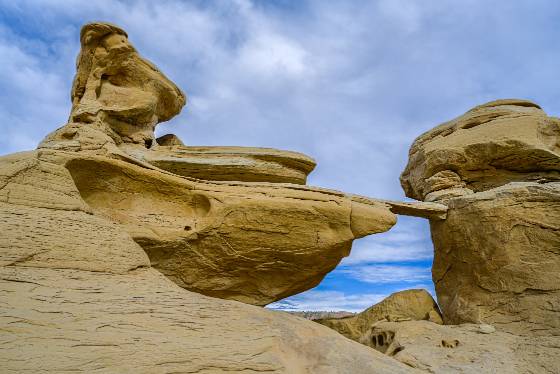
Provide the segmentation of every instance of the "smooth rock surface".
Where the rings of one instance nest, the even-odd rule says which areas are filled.
[[[408,163],[400,178],[406,196],[423,201],[436,201],[490,189],[515,181],[560,181],[560,119],[548,116],[537,104],[524,100],[511,99],[495,101],[478,106],[459,117],[436,127],[417,138],[410,149]]]
[[[560,183],[540,183],[517,182],[490,190],[448,200],[449,210],[445,221],[431,221],[432,238],[435,246],[435,256],[432,272],[439,303],[446,324],[455,324],[468,322],[493,324],[498,329],[520,334],[560,335]]]
[[[319,319],[314,321],[332,328],[350,339],[361,342],[372,325],[382,320],[389,321],[416,320],[430,320],[436,323],[443,323],[441,317],[437,304],[426,290],[420,289],[413,289],[394,293],[380,302],[374,305],[362,312],[354,316],[342,318],[328,319]]]

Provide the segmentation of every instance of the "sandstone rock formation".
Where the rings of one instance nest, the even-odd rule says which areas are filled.
[[[305,184],[307,176],[315,167],[315,161],[309,157],[300,153],[266,148],[232,147],[198,147],[178,145],[161,146],[148,150],[143,147],[127,146],[127,153],[159,168],[183,176],[207,180],[284,183]]]
[[[440,325],[426,321],[384,322],[375,323],[364,336],[362,343],[371,347],[413,368],[426,372],[439,374],[458,373],[472,374],[487,373],[560,373],[560,362],[558,355],[560,340],[558,336],[536,337],[524,337],[493,330],[492,326],[486,325],[468,324],[452,326]]]
[[[105,132],[114,138],[128,142],[144,144],[149,147],[155,142],[153,131],[157,123],[168,120],[178,114],[186,102],[186,97],[177,86],[163,75],[152,63],[141,57],[129,42],[127,33],[117,26],[105,23],[90,23],[83,27],[80,34],[81,50],[77,60],[77,70],[72,89],[72,109],[69,122],[78,123],[87,123]]]
[[[153,266],[184,288],[211,296],[236,300],[257,305],[264,305],[316,286],[350,251],[352,240],[369,234],[386,231],[395,223],[396,217],[385,202],[366,198],[358,198],[335,191],[273,182],[289,182],[302,184],[315,165],[313,160],[302,154],[263,148],[221,147],[186,147],[173,135],[155,140],[153,130],[157,122],[176,114],[184,103],[184,95],[151,64],[140,57],[126,40],[126,34],[116,26],[103,24],[85,25],[73,96],[72,122],[48,135],[39,146],[38,160],[63,166],[71,178],[80,197],[95,214],[118,224],[146,251]],[[91,81],[108,89],[85,90],[90,94],[80,94],[88,85],[84,71],[91,71],[108,79]],[[138,109],[136,105],[147,94],[156,104]],[[136,127],[120,126],[127,113],[132,113],[128,122]],[[148,125],[133,115],[142,112],[142,118],[152,118]],[[126,86],[126,98],[119,93],[121,83]],[[96,117],[75,114],[96,112]],[[225,181],[208,182],[196,178]],[[131,100],[138,91],[139,99]]]
[[[429,201],[437,201],[448,206],[446,220],[431,220],[432,237],[435,249],[435,257],[432,273],[445,324],[474,323],[491,323],[499,329],[521,334],[560,334],[560,182],[560,119],[547,116],[538,105],[524,100],[500,100],[476,107],[457,119],[441,125],[417,138],[411,148],[409,162],[400,179],[408,197]]]
[[[320,319],[315,321],[337,331],[350,339],[360,342],[364,340],[365,334],[369,333],[370,327],[378,321],[428,320],[441,324],[442,320],[437,304],[426,290],[420,289],[412,289],[394,293],[379,303],[354,316],[344,318],[326,319]]]
[[[409,203],[379,200],[303,185],[316,163],[304,154],[261,148],[187,146],[172,134],[155,139],[154,126],[178,114],[187,100],[179,88],[133,49],[124,30],[111,24],[93,23],[83,27],[69,123],[48,135],[36,150],[0,157],[0,338],[0,366],[3,372],[184,372],[355,373],[462,372],[559,372],[560,323],[559,249],[560,245],[559,119],[549,117],[535,104],[517,99],[488,103],[418,138],[412,148],[410,161],[401,179],[408,196],[425,201]],[[476,322],[476,325],[442,326],[437,305],[426,291],[411,290],[398,293],[355,317],[323,322],[362,344],[355,343],[314,322],[257,307],[314,287],[350,252],[353,239],[388,230],[396,221],[395,213],[429,218],[435,247],[433,274],[445,324]]]
[[[538,105],[526,100],[509,99],[491,102],[476,107],[456,119],[438,126],[417,138],[411,148],[409,154],[409,161],[401,177],[401,183],[407,196],[418,200],[433,201],[483,191],[515,181],[560,181],[560,120],[546,115]]]
[[[446,324],[454,324],[469,322],[478,323],[483,322],[493,324],[499,329],[517,333],[546,334],[560,335],[560,183],[549,183],[513,182],[506,185],[482,192],[455,198],[449,200],[449,212],[446,221],[432,221],[431,226],[435,250],[433,277]]]
[[[188,148],[175,136],[154,139],[155,124],[178,114],[186,99],[180,90],[130,45],[123,30],[110,24],[95,23],[84,26],[81,35],[82,45],[72,95],[70,122],[46,137],[37,150],[0,157],[0,324],[0,366],[3,372],[120,372],[159,373],[178,372],[201,373],[233,372],[310,373],[411,373],[408,367],[313,322],[248,304],[263,305],[315,286],[350,250],[353,239],[390,229],[396,219],[390,203],[329,190],[279,182],[303,183],[314,162],[300,154],[265,149],[217,148],[213,150]],[[197,170],[191,163],[196,157],[205,166]],[[208,179],[233,179],[224,181],[207,181],[190,175]]]
[[[252,372],[291,373],[409,373],[405,365],[397,365],[390,359],[346,339],[319,325],[290,315],[232,301],[208,297],[182,289],[152,267],[145,252],[120,225],[96,213],[82,198],[67,168],[55,162],[57,154],[42,151],[22,153],[0,158],[0,329],[0,365],[2,373],[59,373],[63,372],[150,373],[185,372],[189,373]]]

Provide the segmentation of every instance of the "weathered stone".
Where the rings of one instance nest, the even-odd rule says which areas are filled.
[[[23,174],[31,183],[29,204],[19,198],[0,203],[0,303],[0,365],[2,373],[40,372],[45,373],[78,372],[82,373],[108,372],[162,373],[166,372],[209,373],[233,372],[308,373],[406,373],[411,372],[407,367],[311,322],[290,315],[232,301],[211,298],[182,289],[152,267],[145,253],[120,226],[100,216],[85,212],[79,205],[73,205],[78,192],[56,194],[49,203],[32,199],[33,193],[42,191],[41,176],[45,169],[39,160],[26,170],[16,173],[0,190],[12,189]],[[64,183],[57,191],[71,191]],[[7,165],[3,163],[0,168],[4,173]]]
[[[207,297],[179,287],[151,266],[150,258],[138,243],[150,236],[160,243],[158,250],[183,253],[179,260],[204,263],[204,249],[189,242],[198,235],[216,250],[220,239],[237,246],[245,232],[244,253],[232,251],[232,247],[224,244],[211,263],[206,263],[207,278],[234,271],[218,261],[222,255],[233,265],[252,264],[253,268],[230,275],[239,277],[236,288],[252,291],[251,274],[263,275],[267,283],[276,280],[265,272],[281,271],[289,265],[275,262],[285,254],[288,261],[306,260],[308,247],[291,256],[280,244],[274,244],[275,232],[271,231],[272,217],[287,208],[317,225],[315,263],[324,244],[344,247],[356,231],[351,221],[353,202],[342,194],[321,192],[301,186],[274,188],[269,185],[231,185],[196,182],[160,171],[105,157],[91,155],[88,151],[69,152],[45,149],[0,157],[0,252],[0,347],[0,365],[3,373],[39,372],[196,372],[345,373],[409,373],[411,369],[319,325],[290,315],[236,302]],[[249,248],[256,251],[267,235],[271,240],[259,263]],[[298,232],[281,232],[285,240]],[[185,223],[191,225],[195,235],[186,231]],[[383,203],[381,209],[393,219]],[[272,292],[282,292],[283,283]]]
[[[446,324],[455,324],[468,322],[479,323],[490,323],[499,329],[522,334],[560,334],[560,183],[544,183],[516,182],[490,190],[448,200],[449,210],[445,221],[431,221],[432,236],[435,248],[435,257],[432,271],[438,299]]]
[[[437,323],[442,323],[441,317],[436,303],[428,292],[422,289],[414,289],[397,292],[391,295],[379,303],[354,316],[334,319],[318,319],[317,322],[327,326],[337,331],[348,338],[359,342],[363,340],[364,336],[376,322],[384,320],[389,321],[416,320],[431,320]]]
[[[161,136],[156,139],[156,143],[161,146],[184,146],[184,144],[179,137],[174,134],[167,134],[162,136]]]
[[[443,204],[428,202],[400,202],[385,200],[384,202],[389,206],[391,211],[395,214],[419,217],[437,220],[445,219],[447,212],[447,206]]]
[[[458,118],[443,124],[423,134],[414,141],[409,153],[409,161],[401,177],[401,183],[407,196],[419,200],[434,201],[486,190],[506,184],[513,181],[560,180],[560,120],[546,115],[539,106],[528,101],[511,99],[494,101],[474,108]]]
[[[186,97],[178,87],[161,73],[152,63],[141,57],[129,42],[126,32],[117,26],[105,23],[90,23],[83,27],[80,34],[81,50],[77,60],[77,70],[72,89],[72,109],[69,122],[86,124],[102,129],[114,138],[119,138],[123,141],[144,144],[149,147],[155,143],[154,130],[157,123],[168,120],[178,114],[186,101]]]
[[[160,146],[149,150],[144,147],[126,146],[121,148],[131,155],[150,164],[178,175],[207,180],[286,183],[305,184],[307,176],[315,167],[315,161],[309,157],[297,152],[284,151],[268,148],[240,147],[198,147],[173,145],[175,146]]]
[[[379,322],[371,327],[364,336],[361,342],[411,367],[426,372],[439,374],[456,373],[476,374],[483,373],[553,373],[560,372],[560,363],[558,356],[560,337],[556,336],[538,337],[523,337],[499,331],[488,333],[484,332],[484,325],[467,324],[456,326],[440,325],[425,321],[406,321],[404,322]]]
[[[75,210],[104,217],[117,224],[145,249],[154,267],[183,287],[212,296],[233,299],[253,304],[263,305],[313,287],[349,253],[353,238],[388,230],[395,222],[395,217],[385,204],[371,200],[368,204],[353,201],[342,193],[302,186],[260,184],[220,184],[191,180],[110,158],[49,150],[24,153],[0,158],[0,175],[3,187],[0,191],[0,201],[27,206]]]

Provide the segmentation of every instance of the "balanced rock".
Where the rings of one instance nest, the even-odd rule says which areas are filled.
[[[401,177],[401,183],[407,196],[418,200],[435,201],[486,190],[506,184],[512,181],[560,181],[560,120],[547,115],[538,105],[526,100],[509,99],[490,102],[476,107],[456,119],[438,126],[417,138],[410,149],[408,163]]]
[[[7,200],[53,204],[56,199],[46,182],[39,182],[45,187],[40,191],[25,192],[15,181],[25,175],[43,175],[36,170],[56,168],[64,182],[57,180],[58,185],[68,185],[78,204],[86,206],[89,212],[116,224],[146,251],[152,265],[180,286],[206,295],[258,305],[264,305],[316,286],[350,251],[353,239],[388,230],[397,219],[384,201],[354,197],[340,192],[279,182],[303,183],[315,164],[313,160],[299,153],[264,149],[233,147],[196,148],[183,146],[175,135],[155,140],[154,126],[178,113],[185,102],[185,95],[152,64],[140,56],[128,41],[125,32],[116,26],[102,23],[84,25],[81,35],[81,49],[72,94],[73,104],[70,122],[47,136],[35,152],[2,159],[6,176],[5,196]],[[225,181],[209,182],[201,179],[211,180],[220,179]]]
[[[119,158],[130,156],[137,159],[136,163],[145,162],[178,175],[201,179],[254,182],[275,182],[305,184],[307,176],[315,167],[315,161],[303,154],[267,148],[237,147],[188,147],[175,135],[169,134],[156,139],[154,132],[156,125],[177,115],[186,103],[186,98],[183,92],[150,62],[140,56],[127,38],[126,32],[117,26],[105,23],[90,23],[83,27],[81,33],[81,49],[77,62],[77,70],[72,90],[72,108],[69,123],[45,138],[39,147],[59,150],[82,151]]]
[[[445,324],[474,323],[490,323],[499,329],[521,334],[560,334],[560,182],[560,120],[546,115],[538,105],[524,100],[500,100],[476,107],[457,119],[441,125],[417,138],[411,147],[409,162],[401,177],[401,182],[407,196],[426,201],[438,201],[448,206],[446,220],[430,219],[435,255],[432,273]]]
[[[368,333],[372,325],[379,321],[428,320],[437,323],[442,323],[442,319],[437,305],[430,294],[426,290],[420,289],[413,289],[394,293],[388,297],[357,315],[343,318],[325,319],[319,319],[315,321],[333,329],[352,340],[362,342],[366,333]]]

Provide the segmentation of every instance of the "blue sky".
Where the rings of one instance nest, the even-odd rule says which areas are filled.
[[[97,19],[122,25],[141,54],[155,63],[189,95],[189,102],[180,116],[158,127],[158,134],[174,132],[188,145],[228,145],[265,146],[304,152],[318,160],[318,166],[309,179],[309,184],[380,198],[404,199],[398,178],[406,163],[408,148],[417,135],[481,103],[500,98],[526,98],[538,102],[550,115],[559,115],[560,4],[557,0],[369,1],[248,1],[80,1],[74,0],[0,1],[0,155],[33,148],[49,132],[65,123],[70,109],[69,94],[79,47],[78,32],[83,23]],[[361,310],[394,291],[416,287],[431,289],[430,269],[432,254],[428,223],[420,219],[401,217],[392,231],[356,241],[351,255],[315,289],[276,304],[275,307],[304,310]]]

